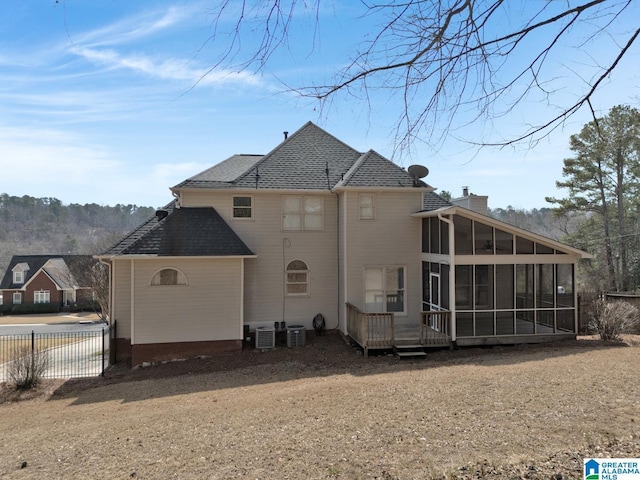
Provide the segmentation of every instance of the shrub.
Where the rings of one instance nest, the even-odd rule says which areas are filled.
[[[11,305],[10,308],[11,308],[10,313],[18,315],[21,314],[31,314],[54,313],[60,313],[60,306],[56,303],[42,303],[40,304],[26,303],[24,304],[19,304]]]
[[[621,333],[626,333],[631,331],[637,327],[640,320],[638,309],[627,302],[622,301],[608,302],[603,299],[599,299],[594,302],[594,311],[593,316],[589,324],[589,329],[593,332],[599,335],[602,340],[608,341],[620,340]]]
[[[35,387],[40,381],[46,371],[49,361],[48,351],[41,349],[33,349],[26,345],[16,349],[13,353],[13,357],[8,367],[8,375],[10,379],[15,385],[16,389],[29,389]]]

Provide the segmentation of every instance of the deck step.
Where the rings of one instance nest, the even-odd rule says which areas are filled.
[[[394,346],[394,353],[397,357],[401,358],[418,357],[426,357],[426,353],[423,345],[417,344],[400,344],[396,343]]]
[[[396,350],[395,355],[401,358],[416,357],[426,357],[426,352],[422,351],[397,351]]]

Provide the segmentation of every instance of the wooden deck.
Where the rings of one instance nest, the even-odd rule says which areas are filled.
[[[363,312],[351,304],[347,304],[347,332],[350,338],[363,349],[366,358],[370,349],[384,350],[408,350],[410,346],[414,352],[423,351],[427,348],[434,347],[451,347],[450,328],[450,311],[437,311],[421,312],[421,318],[418,324],[396,324],[394,313],[371,313]]]

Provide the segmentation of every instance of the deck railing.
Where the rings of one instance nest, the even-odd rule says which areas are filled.
[[[427,346],[449,346],[451,342],[451,311],[423,311],[421,314],[421,344]]]
[[[347,334],[364,349],[365,356],[367,356],[369,348],[392,348],[394,344],[394,313],[367,313],[363,312],[351,304],[347,303]]]

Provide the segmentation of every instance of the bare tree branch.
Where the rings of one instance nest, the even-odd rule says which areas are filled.
[[[589,106],[594,95],[636,42],[640,29],[620,33],[619,50],[611,52],[612,59],[595,61],[593,80],[583,80],[584,91],[568,104],[553,105],[558,93],[558,77],[551,63],[561,61],[566,53],[560,49],[585,44],[610,35],[615,21],[623,18],[640,18],[632,0],[593,0],[582,3],[567,0],[565,9],[560,2],[543,1],[537,11],[531,4],[516,4],[502,0],[389,0],[381,3],[361,2],[367,19],[379,19],[379,25],[368,42],[363,42],[347,66],[336,74],[332,82],[294,87],[293,91],[304,97],[316,99],[323,110],[329,100],[342,93],[371,101],[369,92],[382,91],[391,98],[398,93],[402,108],[396,127],[396,138],[400,145],[408,146],[417,138],[430,138],[438,141],[484,118],[488,123],[511,112],[537,94],[549,107],[549,117],[499,141],[480,139],[469,142],[475,145],[507,146],[524,141],[536,142],[558,127],[584,106]],[[302,14],[312,13],[317,28],[320,17],[320,0],[262,0],[235,2],[223,0],[214,11],[213,32],[207,43],[217,45],[221,39],[220,25],[230,16],[234,19],[225,49],[220,52],[210,71],[230,62],[239,69],[264,70],[275,51],[287,47],[293,22]],[[248,46],[243,43],[247,31],[253,35],[254,42]]]

